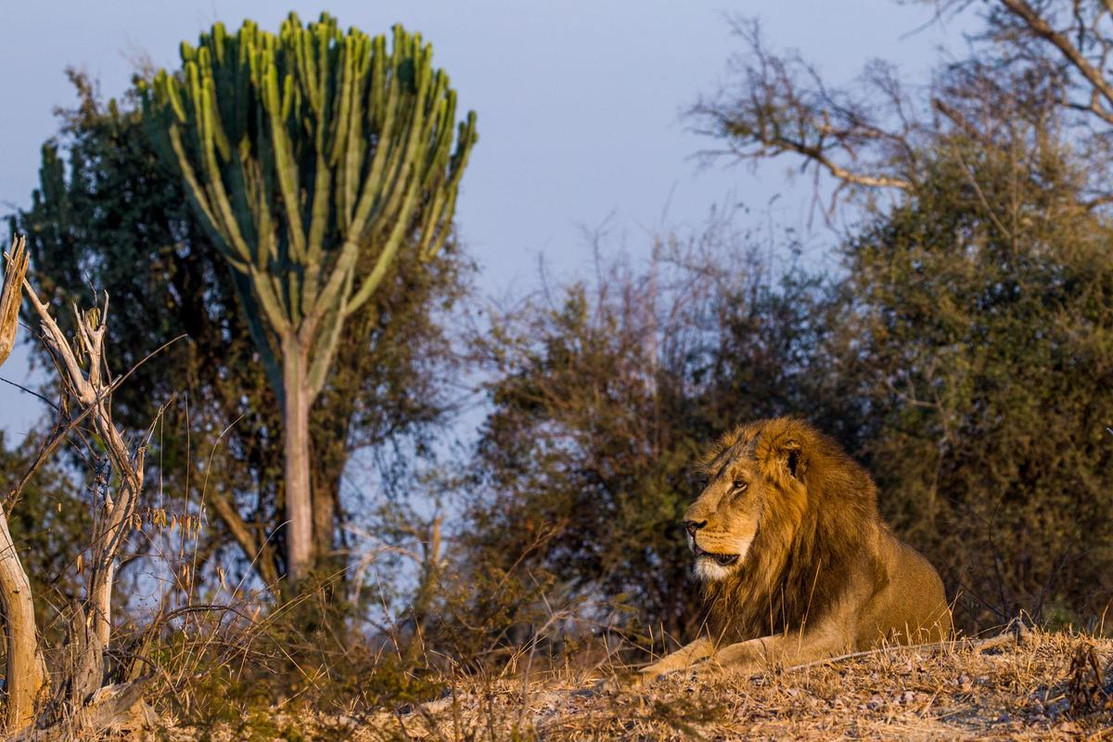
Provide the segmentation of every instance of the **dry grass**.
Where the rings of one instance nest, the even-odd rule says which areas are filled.
[[[744,677],[703,679],[689,675],[668,676],[644,687],[597,691],[597,677],[563,672],[544,677],[485,680],[473,677],[451,680],[445,697],[425,704],[337,717],[302,715],[292,719],[276,709],[269,722],[286,730],[277,739],[349,739],[373,742],[392,740],[583,740],[606,739],[683,740],[863,738],[921,740],[990,739],[1046,740],[1063,739],[1113,739],[1113,643],[1072,634],[1029,632],[1018,638],[931,648],[894,648],[823,664]],[[181,729],[157,733],[159,739],[231,739],[215,729]]]

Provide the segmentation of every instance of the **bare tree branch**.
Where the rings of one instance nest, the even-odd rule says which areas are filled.
[[[746,46],[745,54],[734,61],[741,83],[695,105],[689,114],[699,122],[695,131],[726,141],[729,155],[740,160],[759,160],[787,153],[804,157],[804,170],[811,164],[845,185],[874,189],[912,190],[915,186],[914,176],[915,148],[912,142],[917,125],[908,110],[897,76],[886,66],[877,62],[868,67],[861,82],[880,100],[860,99],[845,90],[828,89],[815,68],[793,53],[778,55],[767,50],[756,21],[736,21],[735,30]]]
[[[21,235],[15,238],[10,255],[5,255],[7,262],[0,298],[0,366],[6,361],[14,345],[16,331],[18,326],[18,315],[21,302],[23,281],[28,267],[28,255],[25,248],[25,238]]]
[[[1092,89],[1094,97],[1087,108],[1108,121],[1113,113],[1100,106],[1098,96],[1108,105],[1113,106],[1113,85],[1107,80],[1100,67],[1091,63],[1082,52],[1083,45],[1092,40],[1102,47],[1102,61],[1108,52],[1108,46],[1096,32],[1096,18],[1093,26],[1089,27],[1079,19],[1077,26],[1079,38],[1077,43],[1071,41],[1065,33],[1055,30],[1046,19],[1026,0],[999,0],[1006,10],[1021,21],[1033,35],[1049,43],[1059,51],[1064,60],[1077,70]],[[1107,11],[1110,4],[1106,3]]]

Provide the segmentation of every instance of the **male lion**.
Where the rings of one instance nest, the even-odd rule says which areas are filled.
[[[876,508],[876,487],[869,475],[832,440],[800,420],[781,418],[747,424],[722,437],[701,461],[710,483],[683,516],[688,543],[695,556],[695,573],[702,581],[707,612],[706,635],[642,670],[650,677],[695,665],[715,671],[754,670],[769,664],[795,665],[877,646],[883,642],[914,643],[947,639],[953,631],[950,612],[938,572],[918,552],[897,540],[881,519]]]

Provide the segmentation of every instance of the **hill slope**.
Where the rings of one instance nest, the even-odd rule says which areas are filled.
[[[660,739],[828,739],[838,737],[886,739],[1045,739],[1113,738],[1113,641],[1063,634],[1026,632],[987,641],[930,648],[894,648],[813,666],[735,679],[663,678],[647,686],[623,690],[591,691],[544,682],[503,681],[483,687],[456,686],[452,695],[402,714],[380,714],[354,731],[357,739],[517,739],[577,740],[619,738]]]

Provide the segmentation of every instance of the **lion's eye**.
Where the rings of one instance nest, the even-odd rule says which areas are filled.
[[[748,482],[741,480],[735,480],[733,482],[732,491],[735,493],[739,493],[745,491],[748,486]]]

